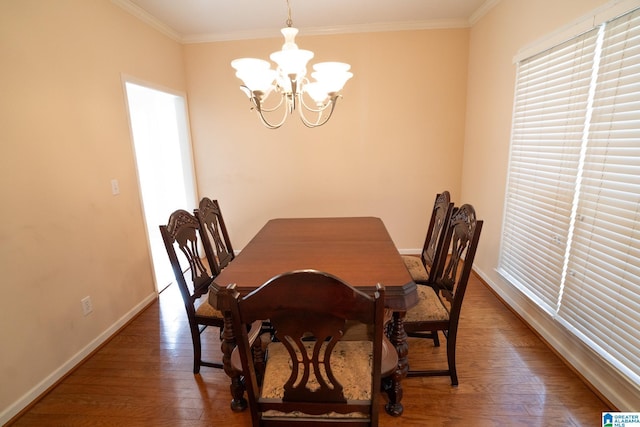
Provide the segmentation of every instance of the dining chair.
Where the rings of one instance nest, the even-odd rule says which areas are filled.
[[[381,392],[381,377],[390,374],[397,367],[397,353],[391,344],[383,344],[384,304],[384,287],[378,284],[372,297],[330,274],[314,270],[299,270],[281,274],[271,279],[250,294],[241,296],[233,283],[219,293],[226,307],[230,307],[234,331],[239,331],[236,348],[231,358],[236,370],[243,370],[253,426],[338,424],[353,426],[376,426],[378,422],[379,396]],[[261,319],[270,319],[275,338],[266,346],[263,360],[257,360],[251,350],[249,334],[243,325]],[[346,329],[356,324],[366,325],[361,330],[368,331],[356,339],[346,339],[350,334]]]
[[[452,385],[458,385],[458,380],[456,364],[456,345],[458,326],[463,299],[465,294],[483,223],[483,220],[477,220],[474,208],[468,204],[463,204],[452,216],[450,222],[445,232],[445,248],[450,249],[451,253],[448,259],[442,274],[435,282],[435,287],[417,284],[419,300],[418,304],[407,311],[404,321],[404,327],[408,336],[419,333],[432,333],[437,334],[441,331],[447,339],[447,357],[448,369],[432,370],[424,370],[410,369],[407,377],[426,376],[450,376]]]
[[[210,362],[202,359],[201,333],[209,326],[217,327],[220,334],[224,325],[223,314],[208,303],[208,289],[215,276],[207,267],[200,253],[200,245],[202,244],[206,250],[208,243],[202,239],[202,230],[199,222],[195,216],[184,210],[176,210],[170,216],[167,224],[159,227],[180,292],[185,306],[193,344],[194,360],[193,370],[194,374],[199,373],[201,366],[222,368],[222,362]]]
[[[450,194],[448,191],[444,191],[436,195],[422,251],[419,257],[408,255],[401,256],[413,280],[418,284],[434,286],[437,277],[441,274],[447,255],[446,251],[444,250],[445,236],[446,229],[454,209],[454,203],[451,202]],[[421,331],[409,334],[407,336],[432,339],[435,347],[440,345],[439,337],[436,332],[429,332]]]
[[[203,197],[199,203],[198,208],[194,210],[194,214],[198,219],[202,233],[202,239],[208,243],[204,247],[206,256],[213,272],[216,276],[223,269],[233,260],[235,256],[231,242],[218,201]]]
[[[447,190],[441,193],[436,195],[423,247],[419,257],[407,255],[403,255],[402,258],[410,273],[414,282],[422,284],[432,285],[440,273],[446,259],[446,254],[443,250],[445,233],[446,228],[453,212],[454,206],[450,199],[450,194]]]

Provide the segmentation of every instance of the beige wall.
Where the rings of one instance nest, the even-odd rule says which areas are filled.
[[[1,0],[0,5],[0,218],[0,273],[2,277],[0,304],[0,421],[18,406],[64,372],[67,364],[92,345],[94,341],[155,294],[137,186],[137,181],[121,79],[123,73],[181,91],[185,90],[181,46],[158,33],[107,0]],[[92,297],[94,312],[85,318],[82,313],[80,300],[88,294]],[[121,194],[112,197],[110,183],[111,178],[119,179]]]
[[[244,56],[266,58],[283,44],[281,38],[185,45],[185,57],[192,132],[200,194],[219,199],[235,246],[240,250],[269,218],[292,216],[328,216],[361,215],[382,217],[399,249],[417,249],[422,245],[434,196],[438,192],[448,188],[457,199],[460,192],[468,52],[468,29],[416,31],[297,38],[298,45],[317,54],[311,63],[329,60],[350,62],[354,76],[347,84],[333,117],[323,128],[307,129],[294,114],[279,130],[264,129],[241,90],[229,61]]]
[[[495,271],[498,262],[507,172],[516,66],[512,60],[518,51],[570,23],[607,2],[600,0],[503,0],[472,28],[470,40],[469,73],[463,172],[462,179],[462,199],[474,204],[480,216],[485,220],[479,249],[475,261],[475,268],[489,284],[574,366],[613,403],[623,410],[638,410],[640,406],[640,394],[636,388],[612,373],[600,360],[516,291],[502,281]]]

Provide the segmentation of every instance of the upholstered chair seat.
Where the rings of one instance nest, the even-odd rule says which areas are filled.
[[[429,274],[426,269],[420,257],[408,255],[401,255],[402,258],[410,274],[414,281],[419,282],[429,282]]]
[[[418,322],[439,320],[444,321],[450,320],[449,319],[450,304],[442,297],[437,294],[432,287],[424,285],[417,285],[418,295],[418,304],[407,311],[404,321],[407,322]]]
[[[209,293],[205,294],[195,303],[196,307],[196,315],[198,316],[214,318],[219,319],[224,319],[223,313],[212,306],[208,301],[208,294]]]
[[[357,400],[367,400],[371,398],[370,384],[366,382],[362,385],[362,378],[370,377],[372,366],[372,341],[352,341],[343,339],[336,346],[331,354],[332,364],[336,378],[343,386],[346,399]],[[265,359],[268,360],[263,382],[262,397],[271,398],[282,398],[284,390],[282,386],[289,377],[291,372],[292,366],[290,358],[283,344],[278,342],[272,342],[267,345]],[[396,351],[388,340],[384,340],[382,348],[382,365],[381,372],[383,376],[388,375],[397,367],[397,358]],[[305,343],[306,350],[310,351],[315,343],[314,341]]]
[[[344,397],[348,400],[371,400],[371,381],[362,381],[362,378],[369,378],[372,374],[372,341],[339,341],[331,354],[333,372],[337,380],[343,387]],[[283,344],[278,342],[273,342],[268,345],[266,353],[266,366],[261,393],[261,398],[274,399],[281,399],[285,396],[283,386],[291,374],[292,366],[289,354]],[[287,414],[279,411],[267,411],[263,416],[300,416],[302,413],[291,413]],[[308,386],[312,392],[319,388],[318,381],[312,371]],[[305,347],[309,355],[313,348],[315,341],[305,342]],[[322,417],[344,417],[344,414],[329,413],[320,415]],[[350,416],[359,417],[366,417],[365,414],[354,412]],[[298,350],[296,355],[301,356]]]

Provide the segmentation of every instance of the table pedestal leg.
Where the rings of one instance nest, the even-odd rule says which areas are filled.
[[[235,370],[231,365],[231,354],[236,345],[235,337],[233,332],[231,314],[230,312],[224,312],[224,327],[221,348],[223,355],[223,367],[226,374],[230,377],[231,381],[230,389],[232,397],[231,406],[232,411],[237,412],[245,410],[248,405],[247,401],[244,397],[244,393],[245,389],[242,377],[242,373]]]
[[[385,409],[391,416],[400,416],[403,412],[403,406],[401,402],[403,395],[401,380],[406,376],[409,369],[408,360],[408,351],[407,336],[404,328],[403,321],[405,312],[394,312],[391,327],[389,339],[396,349],[398,353],[398,367],[391,376],[385,388],[389,398],[389,402],[385,405]]]

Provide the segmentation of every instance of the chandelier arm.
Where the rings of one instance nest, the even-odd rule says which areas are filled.
[[[328,102],[322,106],[317,108],[310,106],[304,101],[304,97],[300,94],[300,104],[307,110],[314,113],[320,113],[327,109],[333,102],[334,97],[335,98],[340,96],[338,95],[332,96],[329,102]]]
[[[317,108],[307,105],[304,99],[304,91],[301,91],[297,93],[294,93],[298,96],[300,105],[309,111],[315,113],[320,113],[326,109],[330,105],[332,100],[334,97],[335,93],[329,93],[330,101],[321,107]],[[308,78],[304,77],[301,84],[306,86],[309,82]],[[294,106],[295,109],[295,103]]]
[[[282,94],[278,103],[275,107],[265,108],[262,104],[259,97],[254,94],[251,99],[251,100],[255,107],[260,109],[260,111],[269,113],[275,111],[281,107],[285,98],[285,94]]]
[[[299,109],[299,113],[301,120],[306,127],[312,128],[321,126],[325,124],[331,117],[335,108],[339,95],[334,95],[331,99],[329,103],[322,110],[317,110],[318,114],[318,119],[314,122],[310,121],[304,116],[303,109]],[[329,110],[328,114],[324,115],[324,120],[323,117],[323,112],[329,105],[331,105],[331,109]]]
[[[284,114],[281,121],[279,123],[275,124],[270,123],[263,114],[263,111],[261,107],[260,99],[256,97],[253,101],[254,101],[256,113],[257,113],[263,125],[270,129],[277,129],[283,125],[286,120],[287,116],[287,109],[284,110]],[[274,111],[272,110],[264,110],[267,111]],[[283,104],[281,102],[279,105]]]

